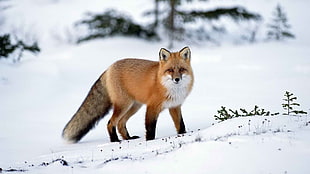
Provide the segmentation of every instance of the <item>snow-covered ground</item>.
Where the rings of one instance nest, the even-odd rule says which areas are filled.
[[[48,154],[39,156],[34,159],[23,161],[13,167],[6,168],[31,173],[124,173],[204,173],[208,172],[217,173],[310,173],[308,166],[310,152],[309,150],[310,144],[309,140],[310,136],[310,123],[309,118],[305,117],[284,116],[270,117],[257,117],[240,118],[226,121],[206,129],[192,132],[179,136],[174,136],[162,137],[152,141],[137,140],[129,141],[124,141],[120,143],[100,143],[97,141],[55,148]]]
[[[5,171],[12,169],[25,170],[30,173],[150,173],[306,173],[310,173],[308,165],[310,158],[310,129],[308,116],[247,117],[230,120],[218,124],[213,117],[221,105],[234,109],[245,108],[251,110],[255,105],[273,112],[284,112],[282,106],[285,90],[292,92],[297,96],[302,109],[309,113],[310,105],[310,35],[307,29],[307,23],[303,20],[309,18],[310,14],[304,13],[310,5],[307,0],[293,1],[286,0],[281,2],[288,15],[292,29],[297,38],[288,42],[276,43],[263,43],[236,46],[228,44],[218,47],[206,47],[202,45],[189,45],[192,51],[192,63],[195,75],[195,83],[193,91],[184,104],[183,109],[184,120],[188,133],[181,137],[177,137],[170,117],[166,111],[159,117],[156,140],[147,142],[143,139],[110,144],[106,129],[109,115],[78,144],[66,144],[61,138],[61,131],[79,106],[93,83],[104,70],[116,60],[129,57],[135,57],[156,60],[160,48],[166,46],[166,43],[155,43],[129,38],[112,38],[76,45],[67,43],[66,30],[72,32],[72,23],[80,19],[87,10],[96,12],[115,6],[123,10],[131,9],[136,12],[132,15],[138,18],[142,12],[139,6],[146,5],[150,2],[140,0],[128,5],[128,1],[95,1],[91,4],[84,0],[72,1],[32,0],[11,0],[12,7],[2,13],[7,17],[2,27],[6,30],[22,28],[24,32],[33,31],[41,44],[42,51],[37,57],[26,53],[20,63],[12,64],[5,60],[0,60],[0,168]],[[242,3],[265,16],[269,16],[278,1],[263,2],[259,1],[240,0],[231,2]],[[145,107],[127,123],[130,134],[144,137],[144,117]],[[180,44],[176,51],[184,46]]]

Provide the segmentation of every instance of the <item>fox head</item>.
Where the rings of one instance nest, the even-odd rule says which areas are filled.
[[[185,47],[178,52],[174,52],[172,53],[166,49],[162,48],[159,53],[159,57],[160,59],[159,63],[160,67],[159,70],[158,75],[161,80],[161,84],[166,88],[166,97],[167,101],[163,105],[164,108],[169,108],[178,106],[182,104],[187,96],[191,90],[193,85],[194,78],[192,70],[190,63],[191,59],[191,53],[189,47]]]
[[[161,48],[159,53],[160,65],[160,72],[159,72],[164,79],[163,80],[172,82],[175,84],[179,84],[184,83],[181,81],[186,79],[183,79],[189,77],[187,76],[191,76],[190,78],[192,78],[192,70],[190,63],[191,59],[191,53],[189,47],[185,47],[178,52],[171,52],[164,48]]]

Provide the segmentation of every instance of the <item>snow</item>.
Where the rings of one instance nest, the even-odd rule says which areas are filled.
[[[30,173],[56,173],[60,172],[85,173],[83,172],[94,173],[102,172],[109,173],[121,172],[132,173],[204,173],[208,171],[220,173],[309,173],[308,162],[310,153],[309,149],[310,145],[309,139],[310,137],[309,118],[305,117],[284,116],[270,117],[265,117],[257,116],[255,117],[239,118],[222,122],[204,130],[188,133],[182,136],[172,136],[160,138],[153,141],[138,140],[128,141],[124,141],[120,143],[109,143],[101,144],[97,142],[85,144],[76,144],[69,147],[62,147],[49,154],[40,156],[36,159],[19,164],[18,170],[22,169]],[[65,160],[69,166],[64,166],[60,163],[59,159]]]
[[[61,138],[62,129],[80,105],[91,86],[105,69],[115,61],[124,58],[133,57],[157,60],[158,50],[167,43],[154,43],[136,39],[119,37],[93,41],[78,45],[69,43],[64,31],[75,32],[72,25],[89,11],[96,12],[116,6],[122,10],[134,11],[133,17],[139,20],[144,9],[139,7],[145,5],[151,8],[147,1],[137,1],[129,6],[127,1],[95,1],[91,3],[81,0],[76,1],[44,0],[11,0],[12,7],[2,12],[7,18],[2,26],[3,32],[19,28],[24,32],[35,31],[35,36],[39,41],[42,51],[37,57],[26,52],[21,62],[13,64],[6,60],[0,60],[0,169],[5,170],[25,170],[29,173],[173,173],[310,173],[308,162],[310,158],[310,119],[307,115],[300,117],[296,116],[252,117],[239,118],[217,123],[213,116],[222,105],[233,109],[246,108],[253,109],[255,104],[272,112],[284,112],[281,105],[286,89],[297,96],[302,109],[310,113],[310,58],[308,25],[299,16],[310,4],[305,0],[294,2],[288,0],[280,1],[288,15],[289,22],[297,39],[280,43],[274,42],[265,42],[248,45],[236,45],[226,44],[220,47],[207,47],[203,45],[189,45],[192,53],[192,64],[195,76],[194,88],[182,107],[184,120],[188,133],[183,136],[177,136],[171,119],[167,111],[160,114],[155,141],[147,141],[143,138],[119,143],[110,143],[106,128],[109,115],[104,119],[77,144],[66,144]],[[268,20],[278,1],[273,0],[269,2],[238,0],[230,3],[240,3],[261,13]],[[144,137],[144,107],[127,123],[130,134]],[[175,51],[183,48],[184,44],[178,43]],[[222,1],[213,1],[210,6],[217,5]],[[310,18],[309,14],[303,13],[303,19]],[[69,166],[62,166],[61,160],[66,161]]]

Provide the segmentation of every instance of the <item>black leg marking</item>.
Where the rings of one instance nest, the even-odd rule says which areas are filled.
[[[181,134],[186,133],[185,126],[183,119],[184,118],[181,118],[180,123],[180,129],[178,133],[179,134]]]
[[[155,139],[156,126],[157,120],[154,120],[152,121],[148,124],[146,126],[146,140],[151,140]]]
[[[120,142],[120,140],[118,138],[116,130],[116,127],[113,126],[112,128],[112,132],[110,134],[110,141],[113,142]]]

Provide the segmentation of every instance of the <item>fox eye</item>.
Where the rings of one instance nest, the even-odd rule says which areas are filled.
[[[172,73],[175,71],[171,68],[170,68],[165,71]]]
[[[184,68],[180,68],[179,71],[181,72],[185,72],[187,70]]]

